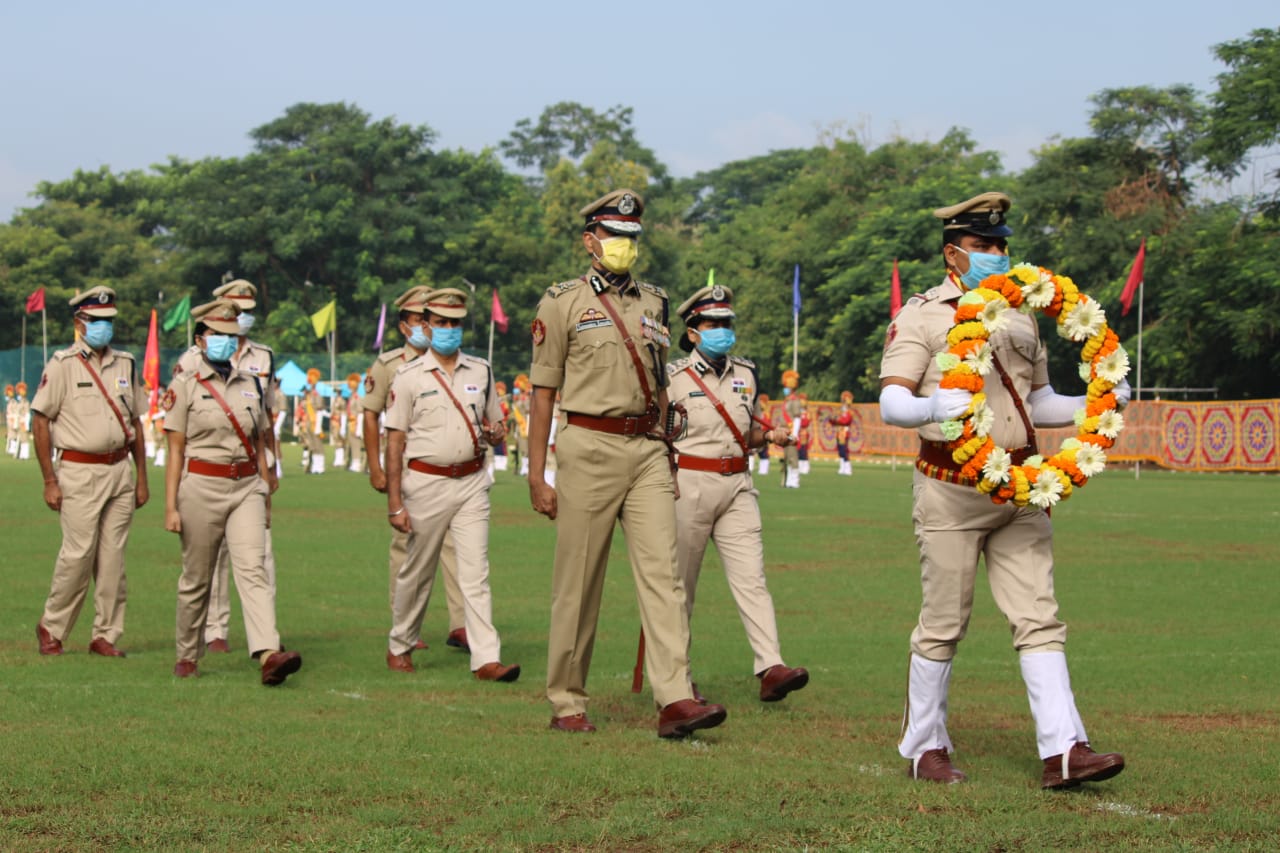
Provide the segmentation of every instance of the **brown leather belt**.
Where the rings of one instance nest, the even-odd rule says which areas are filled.
[[[423,473],[453,478],[460,478],[475,473],[484,466],[485,456],[478,456],[465,462],[442,466],[436,465],[417,459],[410,460],[407,464],[410,469]]]
[[[657,413],[634,416],[595,416],[570,412],[567,416],[567,422],[571,425],[608,433],[627,436],[643,435],[651,430],[659,422]]]
[[[714,458],[701,457],[680,453],[678,457],[678,468],[683,469],[718,473],[722,475],[728,475],[742,473],[747,470],[747,458],[742,456],[730,456]]]
[[[128,457],[130,453],[129,448],[123,448],[103,454],[88,453],[74,450],[62,449],[60,460],[86,464],[114,464]]]
[[[955,484],[972,486],[977,484],[977,479],[961,475],[961,466],[954,461],[949,442],[932,441],[921,439],[919,455],[916,461],[916,468],[927,476]],[[1032,445],[1009,451],[1014,465],[1020,465],[1036,452]]]
[[[187,470],[191,473],[206,476],[237,480],[259,475],[257,463],[247,460],[229,464],[215,463],[199,459],[188,459],[187,464]]]

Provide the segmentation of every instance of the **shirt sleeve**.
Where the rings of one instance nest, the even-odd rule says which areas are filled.
[[[564,380],[568,341],[558,300],[550,295],[544,295],[539,304],[532,328],[533,345],[530,378],[534,385],[546,387],[560,388]]]
[[[921,313],[916,306],[910,304],[904,307],[888,327],[880,371],[880,378],[896,377],[919,382],[928,368],[932,353]]]
[[[488,384],[485,396],[486,401],[485,414],[485,418],[489,424],[495,424],[501,422],[504,418],[501,406],[498,399],[492,369],[488,367],[486,371],[488,378]]]
[[[390,387],[387,393],[388,404],[384,411],[385,423],[386,428],[403,432],[407,432],[411,420],[412,410],[412,394],[407,392],[408,387],[411,383],[407,371],[398,371],[389,383]]]
[[[35,394],[30,403],[31,410],[40,413],[51,420],[55,420],[60,412],[66,389],[64,365],[59,359],[53,359],[46,364],[43,376]]]
[[[194,383],[188,377],[193,374],[181,374],[170,385],[161,407],[165,414],[164,424],[166,432],[174,432],[186,434],[187,419],[191,398],[191,388]]]

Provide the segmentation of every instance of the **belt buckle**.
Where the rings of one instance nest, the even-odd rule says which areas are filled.
[[[236,463],[230,463],[228,467],[230,468],[231,478],[234,481],[238,481],[241,477],[239,467]]]
[[[728,475],[733,473],[731,469],[732,457],[721,457],[719,460],[719,473],[722,475]]]
[[[621,434],[625,436],[633,436],[637,434],[637,431],[639,419],[628,416],[624,416],[622,419],[623,423],[623,429]]]
[[[459,478],[461,475],[459,464],[453,463],[447,466],[447,475],[451,478]]]

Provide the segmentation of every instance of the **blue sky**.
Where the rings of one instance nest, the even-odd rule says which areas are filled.
[[[1029,151],[1054,136],[1085,136],[1090,95],[1106,87],[1189,83],[1206,92],[1223,69],[1210,54],[1212,45],[1280,24],[1274,0],[1207,3],[1080,0],[1074,3],[844,2],[652,2],[644,4],[537,2],[248,2],[195,3],[9,2],[0,14],[0,221],[7,221],[40,180],[66,179],[77,168],[139,169],[170,157],[240,156],[250,148],[247,133],[300,101],[350,101],[373,115],[433,127],[440,146],[476,150],[499,143],[518,121],[564,99],[603,109],[616,104],[632,106],[638,137],[680,176],[774,149],[814,145],[823,132],[850,133],[872,146],[895,136],[936,140],[951,126],[967,127],[982,147],[1002,151],[1007,169],[1029,164]]]

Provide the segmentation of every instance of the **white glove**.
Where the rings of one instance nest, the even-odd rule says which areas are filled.
[[[917,397],[902,385],[887,385],[881,390],[880,401],[881,418],[886,423],[900,427],[913,428],[929,423],[940,422],[958,417],[969,407],[973,394],[962,389],[940,389],[929,397]]]
[[[1071,397],[1057,394],[1051,385],[1044,385],[1032,392],[1027,398],[1031,411],[1031,420],[1036,427],[1058,427],[1073,424],[1075,412],[1086,407],[1087,401],[1085,396]]]
[[[1122,379],[1121,383],[1115,386],[1112,393],[1114,394],[1117,400],[1117,409],[1124,410],[1130,402],[1132,394],[1132,389],[1127,379]]]

